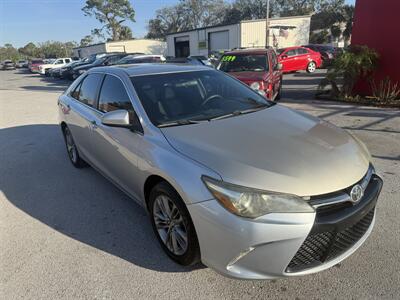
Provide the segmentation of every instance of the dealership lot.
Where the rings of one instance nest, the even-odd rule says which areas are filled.
[[[319,116],[339,126],[350,130],[366,143],[375,161],[375,166],[384,179],[384,186],[377,208],[377,222],[372,235],[358,251],[340,265],[322,273],[301,278],[269,281],[241,281],[225,278],[204,267],[182,268],[169,260],[158,245],[144,211],[91,168],[77,170],[69,163],[57,121],[57,98],[70,82],[49,79],[21,71],[0,72],[0,266],[0,296],[5,299],[18,298],[112,298],[116,299],[139,298],[209,298],[213,299],[274,298],[397,298],[400,294],[400,263],[398,258],[400,226],[400,111],[310,100],[321,77],[320,72],[314,74],[296,73],[285,76],[282,104]]]

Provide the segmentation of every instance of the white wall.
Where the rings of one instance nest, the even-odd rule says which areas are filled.
[[[79,48],[75,48],[73,51],[74,56],[79,56],[78,53],[79,49],[81,54],[80,57],[86,57],[92,54],[98,53],[109,52],[125,52],[129,53],[136,52],[141,52],[147,54],[157,54],[166,55],[166,43],[162,41],[145,39],[138,39],[136,40],[129,40],[123,41],[111,42],[100,44]]]
[[[128,40],[124,41],[110,42],[106,43],[106,52],[125,52],[129,53],[140,52],[147,54],[155,54],[166,55],[166,43],[162,41],[146,39],[136,39],[134,40]]]
[[[240,43],[239,24],[235,24],[233,25],[221,26],[185,32],[178,33],[167,35],[167,56],[175,56],[175,46],[174,42],[176,37],[182,37],[189,36],[190,55],[203,55],[208,56],[208,34],[211,32],[225,31],[229,31],[229,47],[232,48],[239,47]],[[199,49],[199,42],[202,41],[198,39],[203,35],[205,37],[206,47],[205,49]],[[205,35],[198,32],[205,31]]]
[[[303,45],[309,43],[310,23],[311,16],[297,16],[293,17],[274,18],[270,19],[269,45],[274,46],[274,34],[275,36],[275,42],[278,48]],[[260,20],[242,21],[241,24],[241,47],[265,47],[266,27],[266,23],[265,19]],[[283,28],[286,27],[290,27],[287,29],[283,29],[285,32],[280,31],[279,28],[273,28],[274,26]]]

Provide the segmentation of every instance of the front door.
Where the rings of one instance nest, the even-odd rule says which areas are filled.
[[[119,186],[135,198],[140,200],[140,190],[137,179],[137,150],[142,140],[142,135],[127,128],[113,127],[108,126],[101,123],[101,116],[105,113],[119,109],[129,110],[132,118],[135,116],[132,104],[124,85],[118,77],[111,75],[106,75],[101,87],[98,99],[98,107],[99,113],[92,134],[92,142],[91,146],[95,165],[110,179]]]
[[[297,66],[297,53],[295,49],[290,49],[292,50],[288,50],[281,54],[281,62],[283,65],[283,71],[285,72],[297,70],[296,68]]]

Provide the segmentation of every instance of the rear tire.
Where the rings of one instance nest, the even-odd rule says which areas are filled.
[[[87,166],[86,162],[80,157],[77,147],[74,141],[71,133],[67,125],[62,130],[66,146],[69,159],[75,168],[82,168]]]
[[[151,190],[148,204],[150,215],[150,220],[155,234],[162,248],[171,259],[181,265],[188,266],[196,264],[200,261],[200,249],[195,229],[189,213],[183,201],[177,192],[166,182],[160,182]]]
[[[308,63],[306,71],[309,73],[314,73],[317,68],[316,63],[313,61],[312,61]]]

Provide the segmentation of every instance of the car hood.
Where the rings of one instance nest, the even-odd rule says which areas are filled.
[[[346,132],[324,121],[301,112],[292,110],[279,105],[256,112],[230,118],[195,124],[182,126],[161,128],[162,132],[173,148],[188,157],[212,169],[219,174],[224,181],[243,186],[264,190],[294,194],[300,196],[308,196],[326,194],[346,188],[360,180],[367,172],[370,161],[370,156],[365,146]]]
[[[259,81],[263,81],[265,78],[265,73],[263,72],[253,72],[249,71],[247,72],[233,72],[227,73],[230,75],[236,78],[241,81],[248,82]]]

